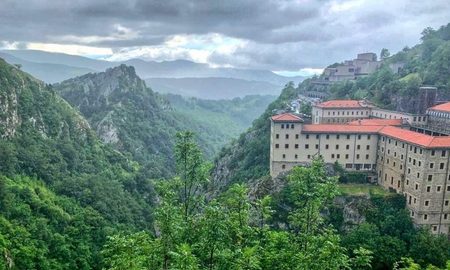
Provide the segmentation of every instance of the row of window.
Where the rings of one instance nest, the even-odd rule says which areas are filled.
[[[353,115],[359,115],[363,116],[364,115],[364,111],[346,111],[346,114],[343,110],[342,115],[343,116],[348,115],[346,116]],[[335,116],[335,115],[339,116],[341,115],[340,113],[342,112],[338,111],[336,112],[334,111],[330,112],[329,110],[327,113],[328,116],[332,115]],[[369,115],[369,111],[365,111],[365,115]]]
[[[409,151],[413,151],[415,153],[423,154],[423,150],[422,148],[410,145],[409,147]],[[390,144],[394,141],[395,146],[399,146],[398,145],[399,142],[397,140],[392,140],[392,139],[382,136],[381,139],[384,142],[387,138],[387,143]],[[447,150],[442,150],[440,151],[441,157],[446,157]],[[431,150],[430,154],[432,155],[430,156],[435,156],[437,152],[436,150]],[[404,149],[405,147],[405,143],[402,143],[402,148]],[[381,147],[381,151],[384,152],[384,147]],[[388,153],[389,155],[390,151],[388,148]],[[394,152],[394,157],[396,154],[396,152]]]
[[[334,135],[332,135],[326,134],[325,137],[327,140],[331,138],[331,136],[335,136],[335,139],[338,140],[341,138],[340,134]],[[357,134],[357,139],[360,140],[363,138],[363,135],[359,134],[358,136]],[[346,135],[344,136],[348,141],[351,137],[351,135]],[[371,139],[371,135],[364,135],[364,137],[365,137],[369,140]],[[280,138],[280,134],[276,133],[278,134],[275,134],[275,138],[278,139]],[[290,137],[290,135],[289,134],[285,134],[285,139],[289,139]],[[310,134],[306,134],[305,137],[305,139],[310,139]],[[320,134],[316,134],[314,138],[318,139],[320,138]],[[299,139],[299,134],[295,134],[295,139]]]
[[[294,130],[295,124],[281,124],[281,129],[286,129],[284,128],[289,129],[289,126],[292,130],[293,128]]]
[[[305,144],[304,147],[304,149],[310,149],[309,144]],[[328,144],[326,144],[325,147],[326,150],[330,149],[330,145]],[[299,149],[299,144],[294,144],[294,148],[297,149]],[[280,144],[275,144],[275,148],[279,150]],[[285,144],[284,146],[285,149],[289,149],[289,144]],[[340,145],[335,145],[335,149],[338,150],[340,149]],[[357,145],[356,148],[357,150],[361,150],[361,145]],[[368,150],[370,150],[370,145],[366,145],[365,149]],[[319,144],[315,144],[315,149],[319,149]],[[350,149],[350,145],[346,145],[346,148],[344,149],[348,150]]]

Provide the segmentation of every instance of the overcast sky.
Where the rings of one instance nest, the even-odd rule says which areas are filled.
[[[411,46],[419,42],[420,33],[427,25],[436,28],[450,22],[450,0],[417,1],[395,0],[352,1],[301,0],[128,0],[0,0],[0,49],[35,49],[81,55],[110,60],[123,60],[134,58],[160,61],[164,60],[185,59],[217,66],[265,69],[291,74],[305,73],[319,69],[331,63],[354,57],[356,53],[372,51],[378,53],[384,46],[394,53],[407,45]]]

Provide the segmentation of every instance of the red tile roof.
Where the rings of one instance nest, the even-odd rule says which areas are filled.
[[[277,122],[303,122],[303,119],[293,114],[289,113],[282,113],[284,114],[275,115],[271,117],[272,121]]]
[[[350,134],[359,133],[376,133],[381,130],[384,126],[360,126],[356,125],[338,124],[311,124],[307,125],[303,125],[302,130],[302,132],[309,133],[346,133]]]
[[[385,126],[380,132],[380,134],[386,136],[417,145],[428,148],[450,148],[450,136],[432,136],[400,128],[391,126]]]
[[[432,107],[428,109],[432,110],[435,110],[445,112],[450,112],[450,102],[445,103],[441,104],[440,104]]]
[[[350,125],[360,125],[364,126],[368,125],[379,126],[400,126],[403,124],[403,120],[401,119],[360,119],[362,120],[357,120],[347,123]]]
[[[323,108],[359,108],[370,107],[370,105],[366,103],[364,102],[366,101],[352,100],[329,100],[331,101],[326,101],[315,105],[315,106]]]

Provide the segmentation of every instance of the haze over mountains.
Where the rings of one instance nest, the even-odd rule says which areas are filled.
[[[32,50],[5,50],[0,52],[0,57],[12,64],[19,64],[23,70],[48,83],[56,83],[77,76],[93,72],[103,71],[109,68],[123,64],[134,66],[138,75],[146,80],[155,91],[167,93],[181,94],[187,96],[212,99],[231,98],[257,94],[268,95],[279,95],[281,87],[290,81],[298,83],[305,79],[299,76],[295,77],[287,77],[278,75],[271,71],[265,70],[226,68],[213,68],[208,65],[185,60],[165,61],[161,62],[147,61],[140,59],[132,59],[122,62],[113,62],[72,55]]]

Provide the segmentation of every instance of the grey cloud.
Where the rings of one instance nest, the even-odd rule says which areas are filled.
[[[248,44],[239,48],[231,55],[214,52],[208,60],[215,64],[232,65],[240,67],[265,68],[275,70],[309,67],[319,68],[333,62],[350,58],[360,51],[379,51],[383,46],[395,52],[406,45],[412,45],[418,42],[422,29],[428,26],[437,27],[442,24],[448,23],[450,11],[448,0],[427,1],[387,0],[364,1],[348,10],[344,9],[338,12],[330,12],[329,8],[333,5],[347,3],[343,0],[225,0],[131,0],[127,1],[111,0],[80,0],[66,1],[44,0],[1,0],[0,5],[0,41],[19,42],[50,42],[71,43],[112,48],[115,52],[126,48],[161,44],[171,36],[178,34],[200,34],[217,33],[227,36],[247,40]],[[92,36],[109,37],[119,34],[116,25],[120,25],[139,34],[131,38],[121,39],[99,39],[88,42],[80,40],[63,41],[60,37],[67,36],[87,37]]]

